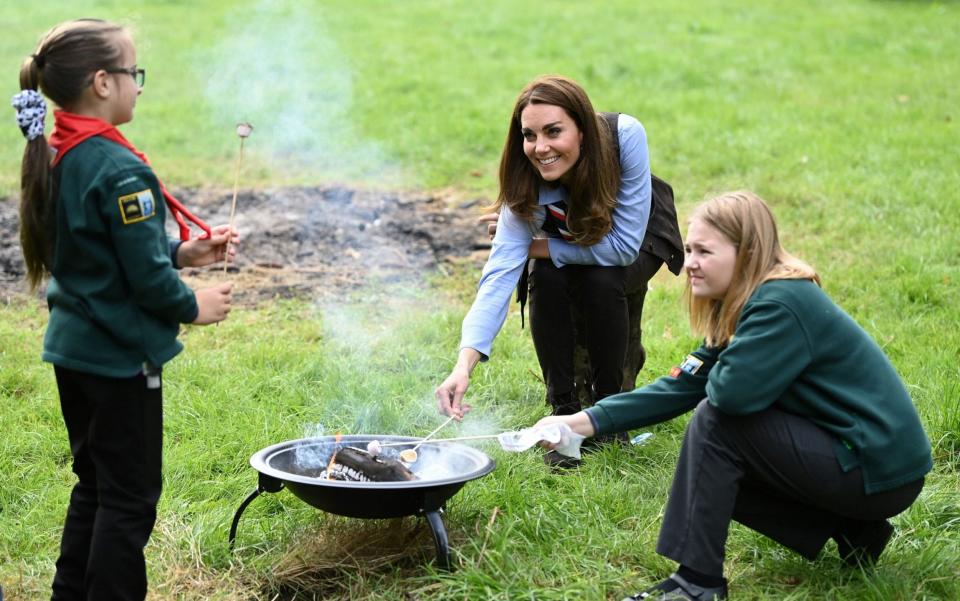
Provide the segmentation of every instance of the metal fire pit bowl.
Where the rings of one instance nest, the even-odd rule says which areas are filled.
[[[349,446],[363,449],[374,439],[384,443],[404,442],[409,444],[384,448],[393,458],[402,450],[415,447],[421,438],[370,434],[342,436],[338,444],[333,436],[300,439],[279,443],[260,450],[251,457],[250,464],[258,473],[258,486],[239,506],[232,523],[229,538],[231,549],[234,543],[240,518],[247,506],[263,492],[274,493],[286,488],[309,505],[330,513],[354,518],[379,519],[409,516],[421,516],[426,518],[434,536],[438,567],[450,569],[450,555],[446,531],[441,518],[445,503],[469,481],[485,476],[495,468],[495,462],[483,452],[463,444],[451,443],[428,443],[417,448],[418,460],[409,467],[419,479],[412,481],[380,482],[353,482],[321,479],[317,476],[326,468],[334,448]]]

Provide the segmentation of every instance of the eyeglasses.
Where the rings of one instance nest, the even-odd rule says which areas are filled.
[[[102,69],[108,73],[124,73],[130,75],[135,81],[137,86],[141,88],[144,86],[145,78],[145,69],[135,67],[123,68],[118,67],[114,68],[108,68]]]

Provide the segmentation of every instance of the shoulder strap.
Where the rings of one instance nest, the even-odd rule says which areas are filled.
[[[682,269],[684,259],[683,244],[679,229],[674,201],[673,189],[669,184],[651,172],[651,208],[647,228],[641,245],[641,249],[662,259],[673,274],[679,275]],[[619,113],[601,112],[608,124],[616,155],[620,155],[618,128]]]

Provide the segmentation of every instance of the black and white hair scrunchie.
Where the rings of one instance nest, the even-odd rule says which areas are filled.
[[[27,89],[15,94],[12,98],[11,104],[17,111],[16,119],[17,123],[27,140],[31,141],[44,134],[44,121],[46,113],[46,103],[42,95],[35,90]]]

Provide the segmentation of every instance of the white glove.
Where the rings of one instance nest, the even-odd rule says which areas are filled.
[[[539,442],[544,441],[558,445],[554,448],[560,454],[577,459],[581,459],[580,446],[585,437],[579,434],[574,433],[567,424],[555,423],[544,426],[528,428],[518,431],[501,433],[498,437],[498,441],[504,450],[514,452],[524,451],[534,446]]]

